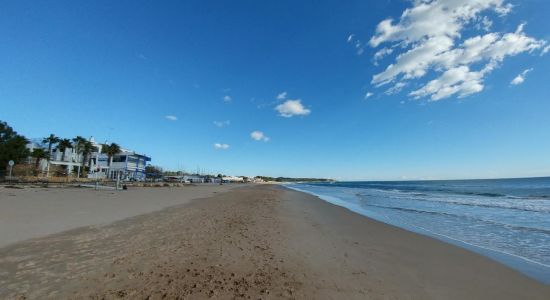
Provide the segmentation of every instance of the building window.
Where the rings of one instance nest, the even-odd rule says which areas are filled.
[[[124,162],[126,161],[126,157],[125,155],[122,155],[118,156],[114,156],[113,158],[113,162]]]

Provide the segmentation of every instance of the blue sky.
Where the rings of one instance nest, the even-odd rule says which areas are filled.
[[[0,7],[0,118],[28,137],[42,137],[54,133],[62,137],[93,136],[100,141],[112,141],[153,157],[152,163],[170,169],[202,170],[239,175],[304,176],[343,179],[420,179],[550,176],[550,87],[550,53],[545,53],[550,39],[550,1],[454,0],[468,15],[444,15],[447,1],[392,1],[1,1]]]

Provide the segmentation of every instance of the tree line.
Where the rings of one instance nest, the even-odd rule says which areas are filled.
[[[39,172],[40,160],[47,160],[48,166],[52,158],[54,148],[62,153],[61,161],[65,161],[66,149],[73,149],[76,153],[82,157],[81,166],[84,171],[89,170],[91,165],[91,154],[99,150],[89,141],[81,136],[77,136],[71,139],[58,137],[53,133],[41,140],[42,144],[31,151],[27,147],[30,141],[26,137],[18,133],[4,121],[0,121],[0,171],[4,170],[8,167],[8,163],[11,159],[17,164],[24,163],[27,158],[32,157],[35,161],[35,171],[38,176]],[[115,142],[110,144],[102,144],[101,151],[108,156],[108,168],[112,163],[113,157],[121,152],[121,147]]]

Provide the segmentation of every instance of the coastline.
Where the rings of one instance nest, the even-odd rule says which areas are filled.
[[[308,194],[273,185],[247,186],[150,213],[129,218],[106,225],[85,227],[21,242],[0,248],[0,298],[72,298],[95,297],[139,299],[168,297],[215,298],[300,298],[331,299],[548,299],[550,288],[490,259],[447,243],[373,220]]]
[[[386,216],[367,211],[362,207],[357,204],[347,202],[335,197],[306,190],[296,187],[290,183],[284,186],[292,190],[312,195],[326,202],[349,210],[364,217],[375,220],[390,226],[398,227],[407,231],[425,236],[459,247],[466,249],[489,258],[518,271],[546,285],[550,285],[550,267],[530,259],[505,252],[485,247],[470,243],[445,235],[437,233],[426,228],[412,226],[409,224],[401,223],[390,219]]]

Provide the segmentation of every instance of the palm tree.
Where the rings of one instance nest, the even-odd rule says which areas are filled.
[[[49,134],[51,135],[47,137],[42,140],[42,143],[46,144],[47,142],[48,146],[48,153],[49,157],[48,160],[52,159],[51,158],[52,149],[53,145],[59,143],[61,139],[53,134]]]
[[[48,159],[49,157],[49,155],[44,149],[40,148],[36,148],[32,150],[31,156],[36,159],[35,166],[35,172],[37,176],[39,172],[39,164],[42,159]]]
[[[50,134],[50,135],[42,140],[42,143],[46,144],[47,142],[48,146],[47,169],[47,175],[45,176],[49,177],[50,160],[51,160],[52,153],[52,149],[53,145],[58,143],[62,140],[61,139],[53,134]]]
[[[74,143],[75,147],[75,151],[78,153],[80,153],[82,147],[87,140],[83,137],[82,136],[78,136],[72,139],[72,140]]]
[[[82,154],[83,155],[84,146],[87,141],[86,139],[81,136],[78,136],[72,139],[74,143],[74,148],[77,155],[77,157]],[[78,179],[80,176],[81,166],[83,165],[84,161],[84,159],[78,167],[78,171],[77,175]]]
[[[121,152],[121,149],[119,145],[115,143],[111,143],[110,145],[106,144],[103,144],[102,147],[102,153],[103,153],[107,154],[108,158],[108,163],[109,175],[110,173],[110,168],[112,163],[113,157]]]
[[[62,152],[62,156],[61,160],[64,161],[65,155],[65,150],[69,148],[72,148],[72,144],[70,140],[68,139],[63,139],[61,140],[60,140],[57,146],[57,149]]]
[[[82,162],[82,166],[84,169],[87,165],[89,168],[90,162],[89,155],[93,152],[94,148],[93,144],[89,141],[85,141],[83,145],[81,147],[82,154],[83,156]]]

